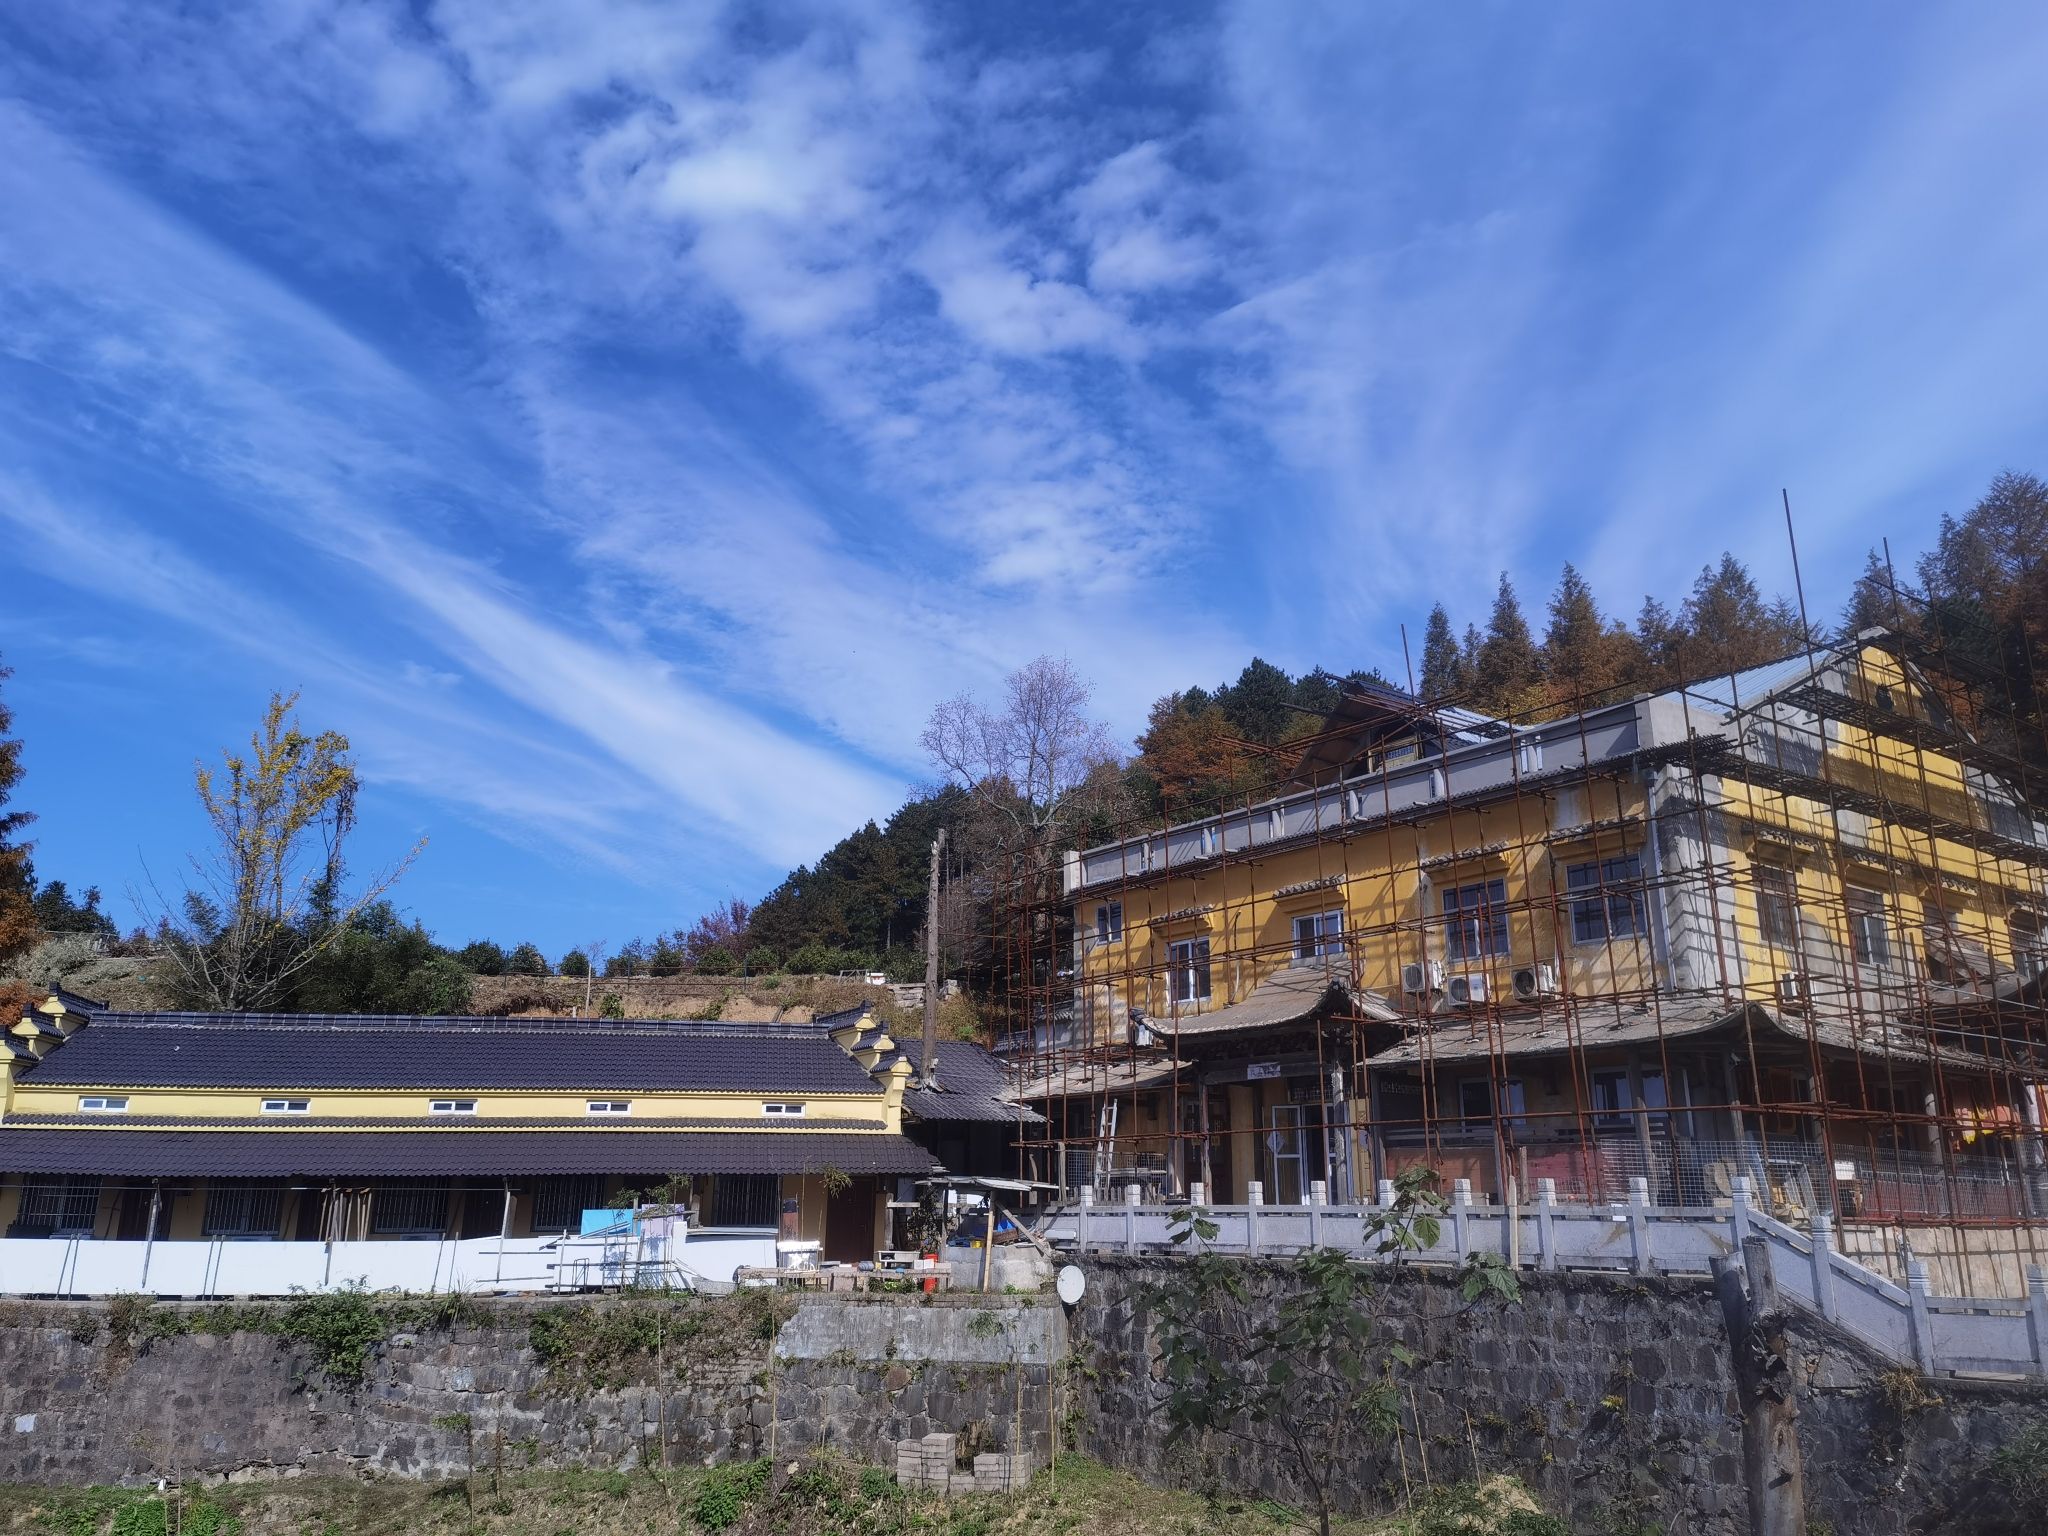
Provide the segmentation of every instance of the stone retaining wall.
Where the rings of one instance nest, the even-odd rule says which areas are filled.
[[[925,1304],[820,1297],[803,1301],[784,1325],[791,1349],[753,1338],[701,1348],[683,1342],[589,1383],[571,1365],[548,1369],[535,1354],[528,1329],[542,1308],[500,1303],[483,1322],[395,1335],[379,1348],[364,1383],[352,1390],[334,1386],[304,1347],[259,1331],[158,1337],[133,1350],[110,1337],[104,1308],[19,1304],[0,1327],[0,1482],[75,1484],[359,1471],[409,1476],[459,1475],[471,1464],[631,1467],[778,1456],[828,1448],[874,1464],[891,1464],[897,1441],[955,1432],[971,1450],[1048,1458],[1053,1434],[1058,1311],[1016,1299],[968,1298]],[[897,1344],[893,1355],[817,1343],[885,1334]]]
[[[1447,1273],[1414,1270],[1390,1278],[1378,1297],[1382,1334],[1421,1358],[1402,1390],[1401,1432],[1392,1440],[1343,1447],[1334,1492],[1341,1506],[1358,1513],[1391,1510],[1424,1485],[1509,1470],[1583,1530],[1685,1532],[1689,1536],[1748,1536],[1752,1526],[1744,1441],[1744,1404],[1723,1319],[1710,1282],[1525,1272],[1521,1305],[1467,1307]],[[1884,1367],[1847,1336],[1799,1317],[1772,1320],[1793,1398],[1813,1529],[1858,1536],[2036,1530],[2014,1518],[1992,1468],[1998,1451],[2029,1432],[2048,1437],[2048,1394],[2040,1385],[1926,1381]],[[1100,1257],[1089,1261],[1089,1288],[1073,1319],[1079,1450],[1148,1478],[1309,1504],[1313,1496],[1283,1454],[1231,1439],[1168,1445],[1145,1290],[1173,1282],[1173,1259]],[[1246,1262],[1250,1306],[1263,1313],[1288,1278],[1284,1264]]]

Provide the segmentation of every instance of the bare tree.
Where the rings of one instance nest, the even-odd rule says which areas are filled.
[[[976,805],[1008,833],[1002,840],[1011,848],[1030,853],[1034,870],[1041,872],[1073,825],[1099,809],[1108,776],[1100,771],[1115,766],[1119,757],[1106,727],[1086,713],[1092,689],[1065,658],[1042,656],[1007,677],[1002,703],[992,709],[963,694],[935,708],[920,740],[931,760],[970,793]]]
[[[191,860],[194,879],[174,906],[157,896],[160,938],[187,1001],[214,1011],[260,1010],[283,1001],[297,977],[342,935],[354,919],[392,887],[424,846],[424,841],[352,896],[343,896],[344,846],[354,827],[359,782],[348,739],[336,731],[307,735],[294,713],[299,694],[273,693],[247,755],[227,750],[219,767],[197,766],[195,788],[214,835],[214,847]]]
[[[1001,701],[994,708],[962,695],[935,708],[920,739],[930,759],[968,793],[974,820],[960,840],[979,872],[972,877],[974,895],[984,908],[990,978],[1005,972],[1030,995],[1051,980],[1058,967],[1058,926],[1052,903],[1058,858],[1092,818],[1115,813],[1125,794],[1116,751],[1106,728],[1087,713],[1091,689],[1065,658],[1042,656],[1008,676]],[[1011,920],[1021,903],[1023,923]]]

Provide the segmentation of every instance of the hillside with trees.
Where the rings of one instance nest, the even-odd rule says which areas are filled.
[[[118,939],[94,887],[75,898],[62,880],[38,886],[22,833],[30,817],[9,805],[23,762],[0,697],[0,977],[26,954],[150,953],[164,1003],[328,1011],[458,1012],[470,1006],[470,976],[730,976],[880,970],[902,981],[921,977],[928,851],[941,828],[948,834],[940,912],[943,971],[982,986],[1057,965],[1054,935],[1038,932],[997,954],[988,911],[998,891],[1047,896],[1063,851],[1103,839],[1126,818],[1190,819],[1260,792],[1280,774],[1353,678],[1408,688],[1374,670],[1315,667],[1297,676],[1256,656],[1231,680],[1164,693],[1127,755],[1087,713],[1088,685],[1064,660],[1043,657],[1016,672],[996,701],[950,700],[936,708],[922,740],[937,782],[795,870],[756,903],[733,896],[689,924],[609,946],[594,941],[552,959],[533,944],[480,940],[452,949],[401,916],[386,895],[410,857],[343,895],[356,780],[346,738],[300,730],[289,697],[276,698],[248,748],[201,772],[196,788],[218,836],[199,883],[165,903],[154,932]],[[1783,595],[1764,593],[1739,559],[1730,553],[1704,567],[1675,608],[1650,596],[1624,621],[1567,562],[1534,618],[1504,571],[1483,622],[1459,627],[1439,603],[1421,628],[1414,691],[1425,701],[1525,719],[1552,718],[1601,701],[1769,662],[1805,644],[1798,611]],[[1818,641],[1882,624],[1942,650],[1970,672],[1983,708],[1978,727],[2048,771],[2048,724],[2036,659],[2048,652],[2048,485],[2034,475],[2003,472],[1968,512],[1945,517],[1909,588],[1873,549],[1835,623],[1810,615]],[[254,866],[242,857],[251,835],[272,853]]]

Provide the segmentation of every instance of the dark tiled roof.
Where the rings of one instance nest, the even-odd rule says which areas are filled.
[[[739,1026],[689,1022],[391,1018],[368,1016],[109,1014],[102,1015],[21,1077],[38,1085],[207,1087],[281,1089],[356,1088],[459,1090],[520,1089],[608,1092],[661,1091],[881,1094],[884,1088],[825,1035],[807,1027]]]
[[[791,1174],[835,1169],[849,1174],[928,1173],[938,1166],[930,1154],[902,1136],[837,1134],[604,1132],[560,1133],[494,1132],[451,1135],[438,1132],[280,1134],[268,1131],[210,1131],[18,1129],[0,1129],[0,1170],[17,1173],[179,1178],[230,1177],[493,1177],[568,1174]]]
[[[46,996],[53,996],[64,1006],[67,1011],[94,1014],[106,1011],[110,1007],[107,1003],[93,1000],[71,992],[61,987],[51,987]]]
[[[904,1110],[920,1120],[1020,1123],[1040,1123],[1043,1119],[1034,1111],[1007,1100],[1008,1085],[1003,1066],[980,1044],[961,1041],[938,1041],[935,1087],[929,1091],[914,1086],[922,1063],[922,1039],[903,1041],[895,1056],[909,1061],[914,1074],[904,1096]]]

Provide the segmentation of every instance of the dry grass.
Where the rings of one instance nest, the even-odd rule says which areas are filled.
[[[699,1523],[707,1474],[678,1468],[661,1474],[565,1470],[480,1473],[473,1483],[309,1477],[197,1489],[167,1503],[142,1490],[0,1488],[0,1532],[25,1536],[511,1536],[686,1536],[713,1528],[729,1536],[1202,1536],[1214,1532],[1261,1536],[1313,1530],[1313,1518],[1272,1505],[1153,1488],[1082,1458],[1068,1457],[1019,1496],[952,1499],[901,1492],[877,1470],[827,1460],[815,1461],[752,1500],[723,1528]],[[1346,1536],[1409,1536],[1419,1525],[1403,1520],[1339,1523]],[[1504,1507],[1532,1508],[1517,1489],[1511,1499],[1497,1484],[1492,1492]],[[1423,1527],[1485,1532],[1490,1521]]]

